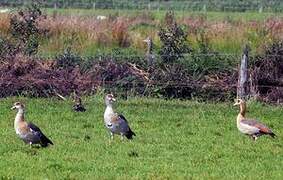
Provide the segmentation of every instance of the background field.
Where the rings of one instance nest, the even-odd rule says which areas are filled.
[[[146,44],[142,41],[149,36],[152,37],[154,44],[154,52],[157,54],[160,50],[161,43],[158,34],[161,26],[163,26],[165,14],[169,10],[154,10],[140,9],[136,10],[130,9],[75,9],[71,8],[63,9],[46,8],[42,11],[47,15],[47,19],[40,19],[40,27],[48,30],[47,36],[41,37],[38,55],[42,57],[54,58],[57,55],[63,52],[66,48],[70,48],[79,55],[84,57],[95,56],[103,54],[119,54],[125,56],[144,56],[146,49]],[[283,16],[282,12],[269,11],[260,13],[256,11],[232,12],[234,11],[197,11],[175,10],[174,12],[178,23],[183,26],[186,33],[188,33],[187,40],[191,47],[196,50],[200,48],[202,41],[199,37],[204,36],[206,45],[212,50],[223,54],[236,55],[240,55],[245,44],[249,44],[253,53],[262,53],[263,49],[270,43],[282,38]],[[0,36],[8,36],[9,22],[10,17],[6,14],[0,14],[1,23],[0,30]],[[97,20],[97,16],[102,16],[106,16],[107,20]]]
[[[249,117],[257,117],[270,126],[278,136],[275,140],[268,137],[262,137],[256,142],[239,133],[236,127],[236,116],[239,108],[232,107],[232,103],[201,103],[194,101],[165,100],[141,98],[130,98],[126,101],[118,99],[117,110],[123,113],[129,121],[132,128],[137,134],[133,141],[122,141],[117,136],[110,144],[109,137],[103,125],[104,104],[102,95],[97,95],[85,98],[87,111],[83,113],[76,113],[71,111],[71,101],[60,101],[53,99],[40,99],[13,97],[2,99],[0,105],[0,134],[1,138],[0,151],[0,179],[75,179],[96,178],[109,179],[114,178],[123,179],[127,178],[140,179],[186,179],[190,178],[203,179],[213,178],[218,179],[283,179],[283,169],[282,120],[283,114],[282,107],[271,106],[253,102],[248,103],[249,107],[248,113]],[[10,110],[11,105],[18,100],[25,102],[27,107],[26,118],[37,124],[53,141],[55,145],[45,149],[30,148],[17,138],[13,126],[14,117],[16,112]]]
[[[166,179],[283,179],[283,147],[282,140],[283,126],[282,121],[283,113],[282,106],[274,106],[252,101],[248,102],[248,116],[258,118],[274,130],[278,138],[262,137],[256,142],[238,132],[236,125],[237,107],[233,107],[231,100],[236,97],[238,70],[238,66],[245,44],[250,46],[249,71],[253,76],[249,82],[254,89],[253,96],[261,101],[277,104],[283,103],[283,17],[281,0],[258,0],[236,1],[232,0],[176,1],[166,1],[95,0],[57,1],[49,0],[42,4],[42,13],[36,21],[31,21],[39,9],[25,9],[23,14],[20,10],[27,1],[11,0],[0,1],[0,6],[4,8],[8,7],[12,11],[0,14],[0,98],[0,179]],[[187,35],[185,41],[192,52],[186,52],[183,57],[168,63],[160,55],[160,51],[166,49],[158,34],[165,23],[165,15],[170,10],[174,10],[176,21]],[[39,126],[55,145],[47,148],[31,148],[18,138],[13,127],[15,113],[10,108],[15,101],[22,101],[27,105],[26,118]],[[125,115],[137,137],[132,141],[122,141],[117,136],[111,141],[103,123],[104,104],[102,92],[113,92],[118,95],[117,110]],[[85,113],[73,113],[71,96],[75,90],[82,96],[87,109]],[[143,40],[149,36],[153,38],[153,53],[157,60],[152,67],[148,62],[146,54],[147,48]],[[67,101],[56,100],[58,93],[66,97]],[[34,37],[33,29],[40,32],[40,36]],[[102,15],[106,15],[106,20],[97,19]],[[35,53],[26,53],[30,48]],[[18,33],[20,28],[25,33]]]
[[[229,12],[234,11],[234,12],[257,11],[271,11],[282,12],[283,5],[282,1],[278,0],[247,0],[243,1],[223,0],[166,0],[145,0],[141,1],[137,0],[46,0],[44,1],[38,0],[44,7],[63,8],[74,8],[97,9],[141,9],[164,10],[169,10],[198,11],[202,10],[205,11],[224,11]],[[1,0],[0,5],[9,6],[20,6],[24,5],[31,0],[22,1],[18,0]]]

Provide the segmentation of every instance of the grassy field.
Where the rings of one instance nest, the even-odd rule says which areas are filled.
[[[45,23],[47,28],[49,24],[55,24],[50,26],[51,32],[55,32],[48,41],[43,42],[38,53],[44,56],[52,56],[58,53],[58,49],[62,52],[71,36],[76,40],[71,40],[73,48],[79,54],[86,56],[93,56],[102,52],[110,53],[119,48],[125,52],[129,51],[128,55],[133,51],[143,56],[146,50],[145,45],[142,40],[149,36],[151,36],[155,45],[154,50],[156,54],[159,50],[161,44],[158,33],[167,11],[121,10],[64,9],[46,9],[45,12],[53,17],[60,17],[58,23],[56,18],[49,23]],[[206,40],[213,50],[223,53],[241,54],[244,43],[250,44],[253,52],[261,52],[265,45],[282,36],[282,25],[283,13],[269,13],[247,12],[238,13],[228,12],[207,12],[175,11],[175,16],[179,23],[187,27],[188,35],[187,39],[190,45],[195,49],[199,48],[198,39],[200,36],[200,32],[205,32]],[[123,26],[115,21],[110,20],[106,23],[102,22],[95,22],[96,15],[104,15],[108,17],[119,17],[120,22],[124,22]],[[119,47],[117,41],[114,37],[117,32],[119,33],[119,39],[123,39],[129,42],[129,47]],[[68,22],[72,22],[72,25],[68,25]],[[56,28],[57,23],[60,28]],[[68,20],[63,19],[67,16]],[[90,22],[82,23],[88,20]]]
[[[65,102],[52,99],[31,99],[14,97],[0,100],[0,134],[1,138],[0,151],[0,179],[117,179],[186,179],[190,178],[197,179],[255,179],[283,179],[283,147],[282,140],[283,127],[282,122],[283,112],[282,107],[276,107],[253,102],[249,103],[249,110],[248,115],[252,117],[258,117],[272,128],[278,136],[275,140],[268,137],[261,137],[257,142],[253,142],[247,137],[239,133],[236,127],[236,116],[239,110],[230,103],[201,103],[193,101],[187,101],[132,98],[126,101],[118,99],[117,110],[125,115],[137,136],[133,141],[121,141],[117,135],[111,143],[103,122],[104,104],[102,96],[85,97],[87,112],[83,113],[76,113],[71,111],[71,101]],[[25,102],[27,109],[26,118],[37,124],[53,141],[55,145],[45,149],[30,148],[18,139],[13,128],[13,123],[16,112],[10,110],[11,105],[18,100]]]
[[[111,15],[126,16],[133,17],[145,14],[151,15],[154,19],[158,19],[162,20],[168,11],[164,10],[156,11],[158,10],[153,10],[149,11],[145,10],[125,10],[103,9],[72,9],[74,8],[66,9],[57,9],[49,8],[51,9],[46,8],[48,9],[44,9],[44,12],[51,15],[54,13],[58,13],[60,15],[68,15],[91,16],[104,15],[106,16]],[[207,16],[207,19],[211,21],[212,20],[217,20],[215,21],[223,20],[227,20],[227,18],[231,20],[242,20],[247,21],[254,20],[258,21],[259,20],[266,20],[267,18],[276,17],[281,18],[283,17],[283,13],[269,12],[257,13],[259,12],[217,12],[207,11],[209,12],[201,11],[174,11],[177,18],[200,16]]]
[[[38,53],[39,56],[48,57],[54,57],[59,54],[63,53],[66,48],[70,48],[78,54],[82,56],[96,56],[104,53],[109,54],[118,50],[120,54],[127,56],[135,55],[144,56],[146,49],[146,45],[142,40],[149,36],[152,37],[154,44],[154,53],[160,52],[161,42],[158,33],[163,23],[166,11],[124,10],[105,10],[83,9],[43,9],[44,14],[47,14],[47,19],[41,21],[39,26],[44,29],[48,29],[48,36],[41,38]],[[203,34],[205,41],[212,50],[225,54],[241,55],[244,44],[250,44],[253,53],[262,53],[266,45],[278,39],[282,39],[283,30],[283,13],[234,12],[213,12],[175,11],[176,18],[179,24],[185,27],[185,31],[188,33],[187,40],[191,47],[197,51],[201,45],[200,38]],[[0,14],[0,37],[9,37],[9,28],[10,22],[8,14]],[[106,15],[108,19],[101,21],[96,19],[96,15]],[[126,42],[123,46],[120,42]]]

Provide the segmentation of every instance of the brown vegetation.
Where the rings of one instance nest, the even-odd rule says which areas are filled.
[[[76,34],[77,39],[74,43],[75,49],[83,53],[85,49],[91,46],[100,45],[107,47],[112,47],[116,45],[123,47],[143,48],[138,42],[150,35],[155,42],[155,44],[159,44],[158,37],[157,39],[159,27],[162,22],[160,20],[150,17],[150,15],[144,14],[129,17],[123,16],[118,17],[113,15],[104,20],[97,20],[95,16],[60,15],[54,14],[39,22],[40,26],[49,30],[49,41],[41,47],[41,51],[55,51],[64,49],[64,45],[63,41],[74,34]],[[235,20],[231,21],[227,20],[219,20],[209,21],[203,16],[195,16],[191,17],[186,17],[177,20],[179,24],[188,26],[188,39],[194,44],[200,32],[204,31],[211,44],[216,47],[216,49],[222,50],[233,45],[234,49],[241,49],[242,43],[246,40],[250,41],[253,49],[261,50],[265,44],[275,39],[282,39],[283,29],[283,19],[274,17],[261,21],[253,21]],[[0,33],[5,34],[9,28],[9,14],[0,14]],[[146,27],[144,28],[136,28],[138,27]],[[231,37],[233,37],[233,41],[231,41]]]
[[[251,73],[252,77],[251,77],[255,87],[255,90],[258,94],[259,99],[263,100],[267,102],[273,102],[282,103],[283,101],[283,41],[278,41],[280,42],[275,42],[266,48],[264,55],[259,56],[255,58],[255,60]]]
[[[251,67],[251,81],[254,91],[262,100],[270,102],[283,101],[282,86],[283,86],[282,41],[276,42],[283,33],[283,23],[282,19],[271,18],[263,23],[238,21],[208,22],[205,18],[201,17],[182,19],[169,24],[169,30],[173,23],[173,30],[177,30],[181,35],[182,42],[186,42],[187,36],[197,43],[199,47],[190,51],[166,51],[163,58],[175,53],[177,57],[168,63],[156,56],[156,62],[149,67],[146,63],[145,57],[136,56],[126,57],[121,56],[117,50],[117,56],[107,55],[96,57],[86,58],[72,53],[73,49],[80,51],[93,42],[100,46],[110,46],[115,44],[119,47],[128,47],[132,44],[143,47],[143,32],[134,28],[137,26],[148,27],[156,29],[160,23],[147,15],[129,18],[112,16],[105,20],[98,20],[94,17],[80,16],[61,16],[54,14],[35,23],[37,29],[47,29],[46,34],[52,45],[54,51],[65,49],[64,53],[49,60],[40,59],[32,56],[24,55],[24,50],[12,45],[14,41],[1,41],[2,50],[0,54],[0,97],[19,95],[26,95],[40,97],[49,97],[58,93],[64,96],[68,96],[75,91],[79,93],[88,95],[95,92],[100,87],[107,91],[118,92],[123,94],[159,96],[170,98],[194,98],[206,100],[222,100],[233,99],[236,93],[237,73],[235,62],[239,59],[235,57],[225,58],[215,51],[213,45],[215,41],[227,40],[231,43],[231,32],[235,41],[250,40],[260,44],[262,55],[256,57]],[[173,41],[171,35],[178,36],[172,31],[164,31],[160,43],[168,45],[162,49],[177,50],[183,43],[167,43]],[[1,20],[0,32],[9,37],[9,15],[0,15]],[[153,35],[153,39],[157,39],[158,33],[148,29],[144,32]],[[189,27],[187,32],[183,32],[184,27],[176,28],[179,22]],[[274,42],[271,46],[265,47],[270,41]],[[189,57],[182,56],[184,52],[189,53]],[[18,21],[25,26],[25,21]],[[66,49],[62,44],[69,45]],[[13,40],[17,41],[17,35]]]
[[[39,97],[46,97],[53,96],[57,93],[67,96],[76,91],[81,93],[79,94],[87,94],[94,93],[97,88],[102,86],[114,90],[117,88],[122,87],[131,88],[131,81],[136,81],[140,83],[146,83],[144,74],[138,69],[127,63],[118,64],[111,61],[94,61],[91,65],[90,71],[82,72],[79,66],[66,68],[58,68],[55,60],[47,61],[48,60],[43,61],[39,59],[34,59],[29,57],[18,55],[11,60],[5,61],[1,61],[0,66],[0,97],[3,97],[17,95],[25,95]]]

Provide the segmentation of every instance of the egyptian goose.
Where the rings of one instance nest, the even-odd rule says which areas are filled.
[[[43,147],[47,147],[49,143],[50,144],[53,145],[52,141],[48,139],[36,125],[30,122],[29,123],[25,121],[24,114],[25,108],[23,104],[19,102],[16,102],[12,108],[11,107],[12,110],[17,109],[17,114],[15,118],[14,125],[15,130],[17,135],[26,143],[31,144],[29,145],[35,144],[39,144]]]
[[[79,112],[85,112],[86,110],[82,103],[81,98],[75,93],[74,101],[75,103],[73,106],[73,110]]]
[[[128,139],[132,139],[136,134],[131,130],[125,117],[114,112],[113,108],[113,104],[116,100],[112,94],[108,94],[105,98],[106,109],[104,115],[104,120],[106,128],[108,129],[110,133],[111,139],[113,139],[114,134],[118,134],[121,135],[121,139],[123,139],[125,135]]]
[[[148,37],[142,41],[145,42],[147,45],[147,50],[146,55],[148,66],[150,66],[154,64],[155,62],[155,57],[153,53],[153,43],[151,38],[149,37]]]
[[[235,106],[239,105],[240,107],[240,111],[237,117],[237,127],[239,130],[241,132],[245,134],[250,136],[253,140],[257,140],[258,137],[262,135],[269,135],[274,138],[276,136],[272,131],[271,129],[270,129],[265,125],[261,123],[256,120],[250,119],[245,118],[246,108],[246,104],[244,100],[238,99],[236,103],[233,105]]]

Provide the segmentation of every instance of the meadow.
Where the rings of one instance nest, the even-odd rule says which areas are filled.
[[[121,10],[109,9],[87,9],[65,8],[61,8],[56,9],[52,8],[45,8],[44,11],[47,14],[52,15],[56,13],[60,15],[67,15],[88,16],[92,16],[105,15],[103,16],[113,15],[133,17],[141,15],[145,13],[149,13],[149,15],[156,19],[162,20],[168,10],[144,10],[146,9],[140,10],[135,9],[133,10],[125,9]],[[207,19],[211,21],[212,20],[224,20],[228,18],[232,20],[242,20],[246,21],[251,20],[264,20],[267,18],[276,17],[283,18],[283,13],[277,12],[264,12],[260,13],[256,11],[237,12],[205,11],[188,11],[176,10],[175,13],[177,18],[182,18],[192,16],[192,17],[199,16],[203,16],[207,15]]]
[[[0,134],[1,138],[0,151],[0,179],[190,179],[283,179],[283,153],[282,136],[283,130],[282,119],[283,115],[282,106],[274,106],[253,102],[248,102],[248,116],[259,118],[273,129],[278,136],[275,140],[268,137],[261,137],[255,142],[238,132],[236,125],[236,116],[238,112],[238,107],[233,107],[231,102],[220,103],[172,100],[164,100],[152,98],[145,98],[131,97],[127,100],[118,98],[116,110],[125,115],[137,136],[131,141],[121,141],[117,135],[111,142],[103,123],[104,104],[102,92],[96,95],[82,98],[88,110],[84,113],[79,113],[71,111],[72,101],[61,101],[54,98],[45,99],[37,98],[11,97],[0,100]],[[34,122],[52,139],[55,145],[45,149],[31,148],[23,143],[16,135],[13,126],[14,117],[16,113],[9,109],[15,101],[23,101],[27,106],[26,119]]]
[[[161,44],[158,33],[164,22],[164,18],[167,11],[161,10],[113,10],[89,9],[49,9],[47,8],[42,11],[47,14],[46,19],[40,19],[39,26],[48,31],[45,37],[41,37],[38,55],[42,57],[53,57],[61,53],[67,48],[71,48],[73,51],[82,56],[95,56],[99,54],[109,54],[117,52],[126,56],[143,56],[146,51],[146,44],[142,41],[149,36],[153,39],[154,45],[154,52],[158,54]],[[283,13],[265,12],[261,13],[255,12],[224,12],[184,11],[174,11],[178,24],[182,25],[187,35],[187,41],[193,49],[198,50],[204,42],[210,49],[219,53],[237,55],[241,54],[243,46],[248,43],[254,53],[261,53],[267,44],[282,38],[283,30]],[[10,15],[6,14],[0,14],[0,36],[8,36]],[[98,20],[97,16],[105,15],[107,20]]]
[[[163,25],[166,11],[110,10],[93,10],[69,9],[55,10],[47,9],[46,13],[50,15],[46,20],[42,22],[42,26],[50,30],[50,35],[48,40],[43,41],[38,53],[44,56],[52,56],[61,52],[67,47],[70,47],[79,54],[83,56],[93,56],[103,53],[110,54],[114,51],[118,51],[127,56],[143,56],[146,51],[146,44],[142,41],[148,37],[153,38],[154,47],[153,51],[157,54],[160,49],[161,43],[158,34],[160,29]],[[240,55],[244,44],[250,44],[253,53],[261,53],[266,46],[276,40],[281,39],[283,32],[283,13],[268,13],[246,12],[242,13],[236,12],[196,12],[174,11],[178,24],[182,25],[187,35],[187,40],[192,48],[198,50],[204,42],[212,51],[214,51],[225,54]],[[108,20],[96,20],[97,15],[105,15]]]

